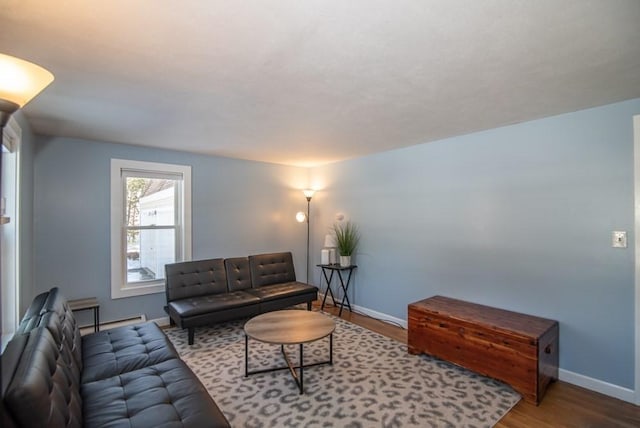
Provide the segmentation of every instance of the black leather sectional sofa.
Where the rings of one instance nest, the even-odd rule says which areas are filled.
[[[140,428],[175,427],[228,427],[229,423],[199,380],[179,357],[175,349],[164,333],[152,322],[106,330],[81,337],[74,317],[59,289],[55,288],[35,298],[20,324],[17,332],[2,354],[2,426],[7,428],[118,427]]]
[[[180,327],[188,329],[188,343],[193,345],[195,327],[251,316],[270,311],[282,309],[296,304],[307,303],[307,309],[311,310],[311,302],[317,299],[318,288],[308,284],[297,282],[291,252],[281,252],[225,259],[221,258],[169,264],[165,266],[167,310],[172,321]]]

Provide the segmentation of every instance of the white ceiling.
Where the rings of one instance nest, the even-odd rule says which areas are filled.
[[[0,10],[0,51],[41,64],[55,74],[56,81],[24,109],[36,133],[124,143],[294,165],[317,165],[632,98],[640,97],[640,0],[222,0],[183,0],[176,2],[145,0],[3,0]]]

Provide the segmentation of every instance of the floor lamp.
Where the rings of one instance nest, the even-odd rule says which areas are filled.
[[[314,190],[310,189],[304,189],[303,193],[307,200],[307,210],[306,214],[303,212],[297,212],[296,217],[297,221],[301,223],[306,221],[307,225],[307,232],[306,265],[306,282],[309,283],[309,265],[310,243],[310,218],[309,220],[310,212],[310,202],[315,192]]]
[[[0,54],[0,144],[3,144],[4,134],[4,128],[8,122],[12,114],[32,99],[47,86],[53,81],[54,77],[50,72],[41,67],[31,63],[8,55]],[[0,224],[4,224],[9,223],[10,218],[5,216],[3,210],[0,211]],[[1,166],[2,162],[2,147],[0,147],[0,186],[1,184],[2,170]],[[2,330],[2,321],[1,304],[0,307],[0,330]]]

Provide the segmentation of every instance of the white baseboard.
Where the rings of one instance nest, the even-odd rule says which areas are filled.
[[[403,319],[397,318],[380,312],[363,307],[358,305],[351,305],[354,311],[382,321],[389,322],[393,324],[398,325],[407,330],[407,321]]]
[[[392,324],[400,326],[405,329],[407,328],[407,321],[402,319],[391,316],[390,315],[373,310],[358,305],[352,304],[353,311],[382,321],[388,322]],[[318,292],[318,299],[321,303],[324,298],[324,294]],[[330,299],[327,302],[329,305]],[[335,299],[338,301],[338,298]]]
[[[600,380],[576,373],[563,369],[559,369],[559,380],[603,394],[618,399],[635,404],[635,392],[631,389],[623,387]]]
[[[637,405],[636,400],[636,394],[634,390],[576,373],[559,368],[559,380],[596,392]],[[373,310],[360,306],[352,304],[354,311],[380,320],[389,322],[407,328],[407,320],[398,318]],[[319,294],[319,298],[324,295]]]

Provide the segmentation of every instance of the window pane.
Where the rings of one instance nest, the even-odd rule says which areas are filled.
[[[147,229],[143,230],[129,230],[127,242],[127,283],[132,283],[164,279],[164,265],[168,263],[173,263],[176,261],[175,250],[175,229]]]
[[[135,177],[126,177],[125,213],[127,226],[176,225],[175,212],[175,191],[177,184],[177,180],[166,179]]]

